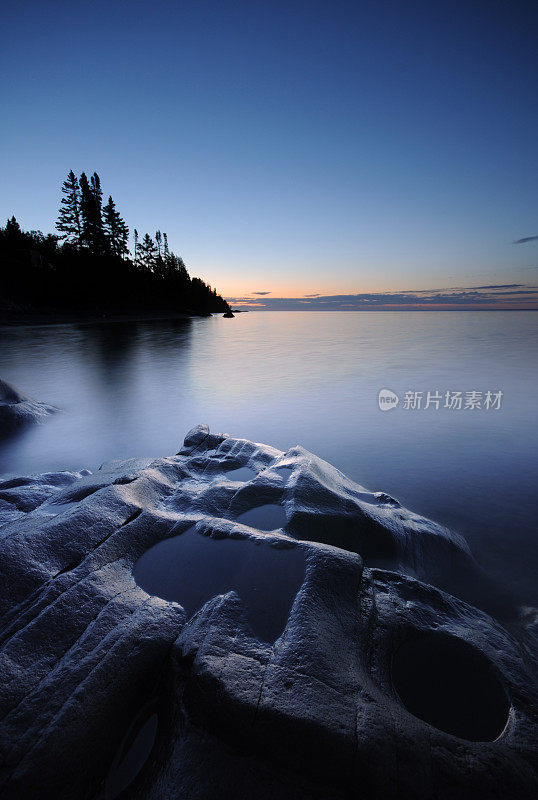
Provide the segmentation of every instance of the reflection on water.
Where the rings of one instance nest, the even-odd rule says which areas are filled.
[[[226,479],[233,481],[247,482],[255,478],[257,473],[253,470],[248,467],[241,467],[228,471],[225,475]]]
[[[305,561],[302,551],[298,548],[281,550],[267,543],[245,539],[214,539],[198,533],[192,528],[182,534],[154,545],[136,562],[133,572],[136,582],[150,594],[181,603],[190,618],[203,604],[215,596],[234,590],[244,602],[249,622],[256,635],[263,641],[273,643],[283,632],[296,594],[304,579]]]
[[[96,468],[107,459],[176,453],[188,428],[202,421],[214,429],[285,449],[300,443],[370,489],[385,491],[403,504],[454,528],[466,537],[479,560],[528,602],[538,602],[535,511],[538,464],[536,405],[538,394],[538,315],[533,312],[434,312],[302,313],[244,313],[229,321],[219,318],[76,326],[71,325],[13,328],[0,330],[0,375],[26,393],[64,409],[46,422],[0,444],[0,472],[23,473],[63,469]],[[376,397],[382,387],[403,395],[405,391],[502,390],[504,394],[501,411],[405,411],[401,405],[385,414],[379,411]]]
[[[282,506],[277,504],[266,504],[250,509],[237,517],[237,522],[255,528],[266,531],[273,531],[285,527],[287,521],[285,512]]]

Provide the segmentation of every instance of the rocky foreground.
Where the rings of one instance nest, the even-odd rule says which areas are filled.
[[[498,621],[494,589],[473,559],[464,541],[440,526],[405,509],[384,493],[371,493],[299,446],[284,453],[267,446],[214,433],[202,425],[190,431],[178,456],[108,463],[94,474],[61,472],[0,483],[0,798],[187,800],[222,798],[360,798],[364,800],[476,798],[530,799],[538,796],[536,617],[531,611]],[[289,615],[275,641],[265,641],[243,595],[231,591],[213,596],[189,619],[181,604],[146,592],[132,576],[152,548],[182,535],[238,543],[237,548],[270,548],[305,559]],[[281,508],[283,524],[271,531],[246,522],[249,511]],[[247,466],[254,472],[249,479],[236,479],[233,471]],[[274,574],[275,594],[281,576]]]

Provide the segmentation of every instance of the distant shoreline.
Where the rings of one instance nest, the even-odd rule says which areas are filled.
[[[16,311],[0,312],[0,328],[27,327],[50,325],[82,325],[129,322],[146,322],[171,320],[182,320],[196,318],[205,318],[213,316],[222,316],[222,311],[200,312],[186,310],[179,312],[133,312],[102,314],[94,313],[43,312],[33,313]],[[461,312],[513,312],[538,311],[538,309],[487,309],[483,308],[463,309],[459,308],[443,309],[416,309],[410,308],[398,309],[257,309],[233,309],[233,314],[239,314],[248,312],[271,313],[354,313],[391,312],[414,313]]]
[[[452,312],[509,312],[518,311],[516,312],[538,311],[538,308],[491,308],[477,307],[463,308],[459,307],[441,308],[415,308],[406,306],[402,308],[385,308],[381,307],[373,308],[278,308],[266,308],[252,307],[243,310],[252,312],[267,313],[279,312],[292,313],[370,313],[384,312],[423,313]],[[233,314],[242,312],[238,309],[233,309]]]

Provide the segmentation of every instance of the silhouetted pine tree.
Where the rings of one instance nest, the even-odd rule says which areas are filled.
[[[84,172],[81,175],[79,183],[81,191],[81,204],[82,238],[83,244],[89,249],[92,254],[97,255],[102,254],[105,250],[105,238],[103,228],[101,204],[102,202],[102,193],[98,174],[95,171],[91,178],[90,185]]]
[[[155,235],[155,239],[158,252],[156,259],[156,262],[154,270],[156,275],[160,277],[165,277],[167,272],[165,261],[163,257],[163,239],[161,231],[157,230]]]
[[[68,175],[62,186],[62,192],[64,195],[61,200],[61,205],[56,226],[57,230],[63,235],[59,237],[75,247],[80,248],[82,241],[81,208],[81,193],[79,185],[74,172],[71,170]]]
[[[136,268],[139,264],[139,237],[137,229],[134,229],[134,265]]]
[[[121,257],[129,252],[127,242],[128,242],[129,230],[116,208],[115,204],[111,196],[109,196],[107,205],[103,206],[103,226],[108,248],[112,254]]]
[[[185,263],[181,257],[175,256],[174,271],[176,277],[180,282],[184,284],[188,283],[190,279]]]
[[[98,174],[94,172],[90,180],[90,186],[94,201],[94,244],[96,253],[103,253],[106,249],[106,239],[103,228],[102,207],[102,191]]]
[[[154,271],[157,262],[158,250],[153,239],[146,233],[139,247],[141,264],[148,270]]]
[[[81,237],[83,245],[91,250],[93,240],[92,235],[92,224],[94,200],[86,174],[83,172],[80,177],[79,182],[81,193],[81,222],[82,232]]]
[[[128,229],[111,196],[103,209],[99,174],[94,173],[90,181],[83,172],[78,182],[71,170],[62,186],[62,198],[57,224],[61,236],[34,231],[22,231],[15,217],[11,217],[0,231],[0,269],[2,276],[1,293],[11,302],[37,310],[41,308],[76,311],[81,313],[114,311],[173,310],[189,309],[200,312],[229,310],[228,304],[200,279],[190,279],[183,260],[169,249],[167,235],[157,231],[155,235],[156,242],[146,233],[141,243],[136,229],[134,233],[134,264],[127,256],[122,263],[118,257],[128,253]],[[80,292],[80,276],[84,276],[85,290]]]
[[[14,241],[22,237],[22,234],[20,226],[14,215],[11,218],[7,220],[5,228],[5,235],[9,240]]]

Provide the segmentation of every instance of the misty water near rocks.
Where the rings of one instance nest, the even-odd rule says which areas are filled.
[[[2,376],[23,392],[62,409],[43,424],[29,427],[0,442],[0,470],[3,475],[86,468],[95,471],[105,460],[176,453],[187,430],[201,421],[232,435],[270,443],[284,450],[299,443],[371,490],[386,492],[412,509],[464,535],[478,561],[525,605],[537,601],[535,578],[538,565],[534,503],[538,456],[535,445],[535,410],[538,393],[538,332],[535,312],[491,312],[247,313],[231,321],[220,317],[148,322],[13,327],[1,329],[0,369]],[[397,407],[384,414],[378,409],[379,390],[390,389],[400,398]],[[446,392],[463,392],[463,407],[445,407]],[[499,407],[485,407],[486,392],[503,392]],[[467,393],[481,393],[480,406],[464,408]]]

